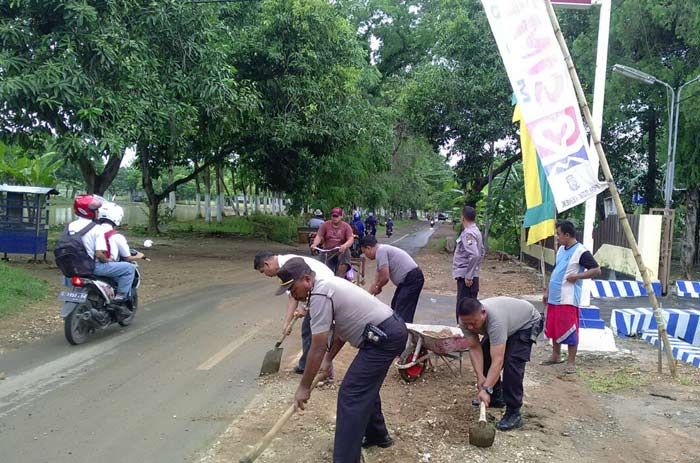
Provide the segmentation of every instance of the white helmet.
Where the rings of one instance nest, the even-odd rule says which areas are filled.
[[[322,217],[323,215],[322,211],[319,209],[315,209],[314,212],[314,216],[318,217]]]
[[[99,220],[105,219],[110,221],[116,226],[120,225],[124,215],[124,212],[122,207],[116,204],[107,202],[99,209],[98,216]]]

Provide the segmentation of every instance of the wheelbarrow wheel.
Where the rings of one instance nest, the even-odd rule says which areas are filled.
[[[411,367],[403,369],[399,369],[399,374],[404,381],[410,383],[415,381],[422,377],[427,367],[427,359]],[[413,362],[416,357],[413,350],[403,354],[400,359],[401,363],[405,364]],[[427,353],[421,348],[418,358],[423,356]]]

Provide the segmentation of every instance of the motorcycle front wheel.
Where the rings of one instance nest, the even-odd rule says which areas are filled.
[[[138,305],[138,292],[137,288],[132,288],[132,292],[130,308],[131,312],[132,312],[130,316],[125,318],[118,321],[119,325],[124,326],[129,326],[133,322]]]
[[[84,315],[90,310],[90,305],[87,303],[82,303],[76,305],[72,312],[64,319],[64,333],[68,342],[73,345],[78,345],[84,343],[87,338],[90,329],[89,324]]]

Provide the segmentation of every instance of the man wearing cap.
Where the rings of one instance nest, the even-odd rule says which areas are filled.
[[[283,255],[276,255],[268,251],[259,251],[254,258],[254,269],[262,273],[269,277],[275,277],[282,266],[288,261],[293,258],[301,258],[312,268],[319,280],[334,277],[333,273],[329,268],[313,258],[299,256],[291,254]],[[283,334],[287,335],[291,334],[291,322],[296,317],[303,317],[301,329],[302,343],[302,353],[298,365],[294,368],[294,372],[298,374],[302,374],[305,368],[309,349],[311,345],[311,336],[310,317],[308,311],[303,309],[299,309],[299,302],[289,294],[286,309],[286,313],[283,328]]]
[[[282,283],[277,295],[288,291],[297,301],[307,301],[311,320],[312,342],[305,371],[295,395],[295,407],[303,410],[310,396],[311,386],[317,373],[326,374],[329,370],[333,359],[346,342],[359,349],[345,375],[338,393],[335,438],[333,457],[334,463],[359,463],[361,455],[361,447],[378,446],[385,449],[394,443],[388,434],[381,408],[379,391],[394,359],[404,350],[407,338],[407,332],[404,322],[386,305],[362,289],[342,278],[317,279],[315,274],[302,258],[293,258],[283,265],[277,275]]]
[[[367,258],[377,261],[377,269],[374,281],[368,290],[370,294],[375,295],[381,293],[382,289],[390,280],[396,287],[391,303],[391,307],[405,322],[412,323],[420,294],[424,284],[424,276],[422,271],[410,255],[402,249],[387,244],[378,244],[375,236],[367,235],[360,240],[360,249]]]
[[[309,229],[310,228],[314,228],[318,229],[324,222],[323,215],[322,211],[319,209],[315,209],[314,214],[314,215],[308,222]]]
[[[337,276],[343,277],[350,267],[351,263],[350,249],[354,242],[354,236],[352,228],[349,224],[343,221],[343,209],[336,207],[331,210],[331,219],[322,224],[311,246],[313,248],[323,245],[323,249],[329,250],[335,248],[339,248],[338,253],[329,259],[326,263],[333,270]]]

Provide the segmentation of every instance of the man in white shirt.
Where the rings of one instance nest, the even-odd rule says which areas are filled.
[[[289,260],[296,257],[301,258],[308,264],[317,275],[317,279],[321,280],[333,277],[334,275],[331,269],[319,261],[309,257],[299,256],[291,254],[283,255],[277,255],[267,251],[260,251],[255,255],[254,262],[254,269],[264,274],[269,277],[275,277],[282,266]],[[299,302],[289,294],[287,301],[286,313],[283,328],[283,333],[288,336],[291,331],[291,323],[294,317],[303,317],[301,332],[302,338],[302,355],[299,360],[299,364],[294,369],[295,373],[299,374],[303,374],[306,365],[306,361],[311,342],[311,332],[310,319],[308,311],[303,309],[299,309]]]
[[[111,203],[105,203],[100,209],[98,213],[98,219],[101,225],[97,227],[102,235],[95,242],[93,253],[96,261],[94,275],[112,278],[117,281],[117,293],[113,301],[117,303],[121,303],[126,302],[129,298],[135,275],[135,266],[126,261],[115,261],[110,254],[119,252],[118,249],[111,250],[108,244],[109,233],[115,227],[120,225],[123,215],[123,209],[118,205]],[[141,258],[144,256],[139,253],[135,258]],[[127,244],[127,253],[129,253]]]

